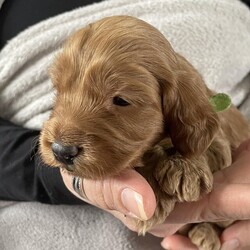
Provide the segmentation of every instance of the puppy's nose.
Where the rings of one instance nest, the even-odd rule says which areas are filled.
[[[51,144],[51,146],[53,153],[56,159],[60,162],[67,165],[73,165],[73,162],[76,157],[77,156],[79,152],[79,148],[75,146],[66,146],[62,144],[55,142]],[[70,166],[71,172],[73,170],[71,167],[73,166]]]

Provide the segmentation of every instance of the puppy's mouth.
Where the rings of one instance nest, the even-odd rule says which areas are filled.
[[[68,165],[64,164],[62,167],[62,168],[67,170],[69,172],[73,173],[75,169],[74,165]]]
[[[64,168],[69,172],[73,172],[75,169],[74,161],[77,157],[83,150],[79,147],[74,145],[65,145],[59,142],[54,142],[51,146],[52,151],[55,158],[61,165]]]

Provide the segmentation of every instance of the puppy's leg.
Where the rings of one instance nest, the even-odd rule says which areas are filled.
[[[154,165],[157,160],[158,156],[153,153],[153,151],[152,151],[145,157],[147,158],[145,166],[136,169],[148,182],[152,188],[155,194],[156,200],[156,207],[155,211],[153,215],[149,220],[145,221],[135,220],[139,235],[143,235],[154,226],[158,224],[162,224],[173,209],[175,204],[176,200],[175,198],[170,196],[165,192],[161,189],[161,187],[155,178],[153,174]]]
[[[146,221],[135,220],[136,225],[137,229],[139,235],[145,235],[145,233],[156,225],[164,223],[167,217],[173,209],[176,202],[176,200],[169,196],[159,190],[159,186],[157,189],[153,187],[152,182],[149,181],[155,193],[156,197],[157,205],[154,213],[152,217]]]
[[[194,227],[188,232],[188,236],[194,245],[195,244],[199,249],[200,250],[219,250],[221,247],[221,245],[219,237],[220,233],[220,229],[215,226],[217,225],[210,223],[201,223],[194,225]]]
[[[158,161],[151,162],[155,167],[153,171],[154,178],[155,178],[161,190],[170,196],[175,198],[176,201],[183,202],[197,201],[204,194],[209,193],[212,189],[213,181],[213,177],[211,169],[209,163],[205,154],[197,157],[192,157],[191,159],[184,157],[175,150],[169,138],[158,145],[154,149],[154,159],[158,158]]]

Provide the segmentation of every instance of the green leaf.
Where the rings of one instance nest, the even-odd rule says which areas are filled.
[[[231,105],[231,99],[227,94],[221,93],[219,93],[215,95],[210,98],[210,102],[216,112],[220,112],[225,110],[229,108]]]

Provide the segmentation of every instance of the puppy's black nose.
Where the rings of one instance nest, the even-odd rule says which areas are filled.
[[[75,146],[66,146],[62,144],[55,142],[56,143],[52,143],[51,147],[54,155],[57,160],[62,163],[68,165],[73,165],[73,162],[75,158],[78,154],[79,152],[79,148]],[[70,170],[73,171],[72,166],[70,166]]]

